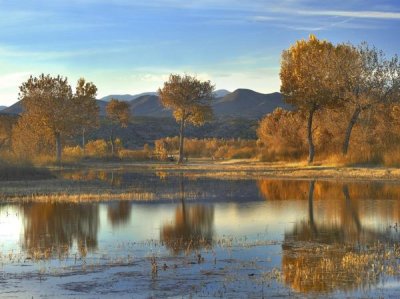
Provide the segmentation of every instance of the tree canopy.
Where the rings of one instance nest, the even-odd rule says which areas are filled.
[[[110,141],[111,143],[111,154],[114,155],[115,142],[115,138],[114,133],[116,126],[120,126],[124,128],[128,126],[130,119],[130,112],[128,103],[114,99],[110,99],[112,100],[107,104],[106,109],[106,114],[111,123]]]
[[[292,105],[297,109],[307,113],[307,136],[309,147],[309,153],[308,162],[312,163],[314,158],[313,123],[314,113],[321,109],[331,107],[339,102],[342,86],[339,74],[340,66],[339,58],[344,50],[344,46],[334,46],[331,42],[318,40],[314,35],[310,35],[309,40],[299,40],[287,50],[283,52],[282,56],[280,76],[281,80],[281,91],[286,102]]]
[[[93,124],[96,120],[99,111],[95,107],[95,97],[97,89],[93,83],[86,83],[84,79],[80,79],[78,82],[76,93],[73,93],[67,79],[60,76],[54,77],[42,74],[38,77],[31,77],[20,86],[20,90],[19,97],[22,101],[24,111],[19,121],[22,123],[29,123],[29,126],[35,131],[41,131],[44,135],[51,136],[55,142],[56,152],[56,159],[60,163],[62,148],[61,144],[62,137],[74,134],[79,128]]]
[[[213,98],[213,93],[215,86],[209,81],[199,81],[195,76],[171,74],[168,81],[164,83],[164,86],[158,90],[161,103],[164,107],[171,109],[176,120],[180,125],[180,136],[179,163],[183,162],[184,129],[186,124],[192,124],[198,126],[202,125],[207,121],[212,119],[212,109],[211,105]]]

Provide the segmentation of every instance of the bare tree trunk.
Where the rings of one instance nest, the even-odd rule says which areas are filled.
[[[114,137],[114,130],[112,127],[110,136],[111,150],[111,156],[114,156],[114,150],[115,146]]]
[[[86,155],[86,153],[85,144],[86,146],[85,142],[86,144],[85,135],[85,128],[82,128],[82,146],[83,154],[84,158]]]
[[[307,127],[307,135],[309,147],[309,152],[308,163],[310,164],[313,162],[315,153],[315,149],[313,141],[312,130],[313,118],[314,114],[317,109],[318,108],[314,105],[309,111]]]
[[[61,136],[60,132],[56,132],[55,135],[56,154],[56,162],[59,163],[61,162],[62,151]]]
[[[345,137],[342,149],[342,154],[345,155],[347,154],[349,146],[352,130],[357,121],[362,110],[360,107],[357,107],[354,111],[346,130],[345,135]]]
[[[179,155],[178,164],[182,164],[184,160],[184,135],[185,121],[182,117],[180,127],[180,132],[179,149]]]

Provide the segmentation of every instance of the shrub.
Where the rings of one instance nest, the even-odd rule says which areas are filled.
[[[88,156],[95,157],[100,157],[98,158],[106,157],[108,154],[108,145],[106,141],[101,139],[98,140],[90,141],[86,144],[86,153]]]

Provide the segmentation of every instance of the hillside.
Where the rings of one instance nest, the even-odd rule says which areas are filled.
[[[171,117],[172,115],[171,111],[163,107],[160,102],[158,96],[152,95],[145,95],[133,100],[129,102],[132,115],[135,116],[140,116],[163,117]]]
[[[0,111],[4,110],[4,109],[8,107],[6,106],[0,106]]]
[[[141,147],[146,143],[153,144],[155,140],[165,137],[173,137],[179,135],[179,126],[174,119],[167,117],[143,117],[139,116],[134,118],[127,128],[119,128],[115,131],[115,135],[122,140],[125,146],[131,148],[136,148]],[[225,118],[223,119],[217,119],[200,127],[188,126],[186,130],[186,136],[190,138],[231,138],[256,139],[256,129],[259,121],[239,118]],[[111,129],[108,124],[102,121],[100,128],[92,131],[87,135],[88,139],[104,139],[108,140]],[[80,142],[80,138],[78,135],[75,139],[76,144]]]
[[[280,93],[263,94],[247,89],[238,89],[233,92],[221,98],[219,98],[214,102],[213,107],[214,113],[220,117],[222,116],[239,117],[253,119],[258,119],[271,112],[278,107],[282,107],[286,109],[290,109],[290,106],[284,103]]]

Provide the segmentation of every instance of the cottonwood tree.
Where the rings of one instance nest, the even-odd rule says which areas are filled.
[[[277,108],[273,112],[268,114],[260,121],[257,133],[258,138],[267,149],[270,156],[289,157],[298,157],[307,152],[307,144],[304,142],[305,130],[302,124],[302,115],[297,111],[288,111],[281,108]]]
[[[89,113],[87,109],[88,107],[87,102],[78,100],[81,96],[81,91],[77,90],[77,95],[73,94],[72,90],[67,79],[61,76],[54,77],[42,74],[38,77],[31,77],[20,86],[19,98],[21,99],[24,110],[18,123],[25,124],[29,124],[30,129],[41,133],[40,135],[48,136],[54,140],[56,151],[56,161],[60,163],[62,154],[62,138],[75,133],[78,127],[81,127],[84,117]],[[97,90],[92,83],[88,83],[89,89],[84,92],[93,94],[93,90]]]
[[[1,116],[0,114],[0,151],[2,151],[5,149],[9,149],[11,145],[12,135],[12,130],[13,126],[17,123],[18,117],[13,115],[2,114]]]
[[[114,156],[115,150],[115,131],[118,126],[125,128],[128,126],[130,119],[130,112],[128,103],[114,99],[110,99],[112,100],[107,104],[106,109],[106,115],[111,124],[110,140],[111,146],[111,155]]]
[[[335,103],[338,98],[336,91],[339,90],[334,86],[337,82],[337,65],[334,58],[336,54],[336,48],[332,43],[325,41],[318,40],[314,35],[310,35],[309,40],[301,40],[297,42],[287,50],[283,52],[282,56],[280,76],[281,80],[281,92],[285,101],[293,106],[307,115],[307,136],[309,151],[308,163],[312,163],[314,159],[315,151],[313,136],[313,119],[315,112],[321,109],[329,107]]]
[[[400,64],[397,56],[387,60],[382,51],[379,51],[375,48],[364,44],[357,48],[353,47],[351,53],[349,51],[342,63],[342,75],[345,86],[343,97],[346,107],[352,110],[351,116],[346,128],[342,149],[343,156],[347,154],[349,148],[351,135],[353,128],[360,118],[360,114],[368,110],[376,108],[382,105],[387,105],[400,101]]]
[[[85,134],[89,129],[98,127],[99,123],[99,108],[96,102],[97,87],[91,82],[86,82],[84,78],[80,78],[77,83],[75,96],[74,100],[77,103],[73,106],[77,108],[76,117],[77,124],[81,127],[82,137],[82,143],[83,155],[85,155],[85,147],[86,143],[85,138]]]
[[[52,135],[54,139],[56,150],[56,158],[57,162],[61,161],[62,148],[61,141],[62,135],[70,133],[73,126],[71,119],[74,115],[72,91],[68,83],[67,79],[60,76],[54,77],[42,74],[38,77],[31,76],[26,82],[21,85],[19,94],[25,112],[22,114],[22,118],[29,119],[30,123],[38,130],[43,130]]]
[[[180,124],[179,139],[179,157],[178,162],[179,164],[183,163],[184,155],[184,144],[185,126],[188,124],[192,124],[196,126],[204,125],[204,123],[212,118],[212,109],[211,104],[214,97],[213,92],[216,87],[209,82],[211,81],[199,81],[196,77],[185,75],[171,74],[168,81],[164,83],[164,86],[158,90],[161,103],[164,107],[172,109],[175,120]]]

